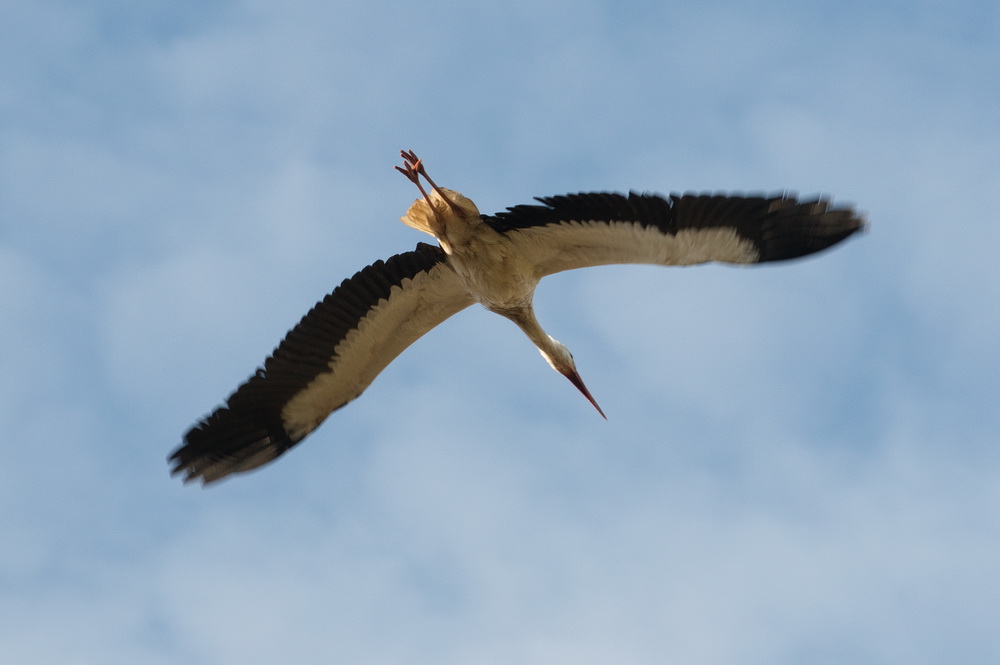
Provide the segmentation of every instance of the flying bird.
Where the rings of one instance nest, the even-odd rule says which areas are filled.
[[[359,396],[385,367],[419,337],[474,302],[511,320],[526,334],[552,368],[567,378],[604,417],[603,413],[581,378],[569,349],[542,330],[532,307],[533,292],[542,277],[565,270],[610,264],[690,265],[711,262],[750,264],[792,259],[828,248],[863,228],[865,220],[850,207],[834,207],[825,199],[801,201],[790,195],[750,196],[712,194],[657,195],[642,193],[582,193],[536,199],[540,205],[519,205],[491,216],[481,214],[473,202],[458,192],[437,186],[413,151],[402,151],[403,165],[395,167],[418,187],[420,195],[401,219],[405,224],[436,237],[438,245],[419,243],[415,249],[369,265],[339,285],[300,320],[259,369],[217,409],[186,432],[183,444],[171,454],[172,472],[207,484],[260,466],[277,458],[315,430],[331,413]]]

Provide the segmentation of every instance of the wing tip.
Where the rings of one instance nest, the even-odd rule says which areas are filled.
[[[298,442],[292,440],[282,426],[267,426],[232,410],[227,407],[221,407],[189,430],[184,437],[184,442],[168,456],[171,476],[181,475],[184,485],[200,482],[204,486],[208,486],[235,474],[251,471],[274,460]]]
[[[838,244],[856,233],[866,232],[869,226],[866,213],[857,211],[853,204],[834,204],[831,197],[819,196],[801,200],[791,193],[786,193],[770,200],[762,235],[759,239],[760,262],[789,260],[824,251]]]

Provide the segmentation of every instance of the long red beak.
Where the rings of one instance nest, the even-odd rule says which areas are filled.
[[[578,372],[574,371],[563,374],[587,399],[597,410],[606,421],[608,419],[588,390]]]

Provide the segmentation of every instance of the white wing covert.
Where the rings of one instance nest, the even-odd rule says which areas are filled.
[[[824,199],[801,201],[791,195],[753,196],[694,194],[662,196],[632,192],[627,195],[612,193],[585,193],[537,199],[542,205],[521,205],[484,218],[484,222],[513,241],[523,255],[535,264],[538,277],[570,269],[620,263],[639,263],[661,265],[688,265],[707,262],[753,263],[791,259],[816,252],[833,245],[862,227],[864,223],[849,207],[833,207]]]
[[[257,372],[228,398],[227,402],[187,432],[183,445],[172,454],[173,473],[185,473],[185,481],[200,479],[208,483],[234,473],[250,470],[278,457],[315,429],[329,414],[360,395],[383,368],[423,334],[474,302],[438,247],[420,243],[416,249],[367,266],[324,298],[294,327]]]

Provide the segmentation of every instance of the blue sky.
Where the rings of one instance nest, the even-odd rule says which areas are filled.
[[[197,664],[312,663],[985,663],[1000,660],[1000,413],[997,407],[1000,222],[1000,8],[992,2],[662,3],[519,1],[481,5],[446,2],[67,2],[8,0],[0,11],[0,422],[6,440],[0,476],[0,651],[8,662]],[[871,232],[813,260],[767,267],[608,267],[550,276],[535,297],[540,322],[573,350],[581,373],[610,419],[605,423],[509,322],[474,307],[411,346],[362,396],[276,464],[204,491],[168,477],[166,458],[185,430],[246,378],[311,304],[356,270],[426,239],[397,222],[416,193],[392,168],[400,148],[416,149],[438,182],[463,192],[489,213],[545,195],[592,190],[792,191],[830,194],[867,212]]]

